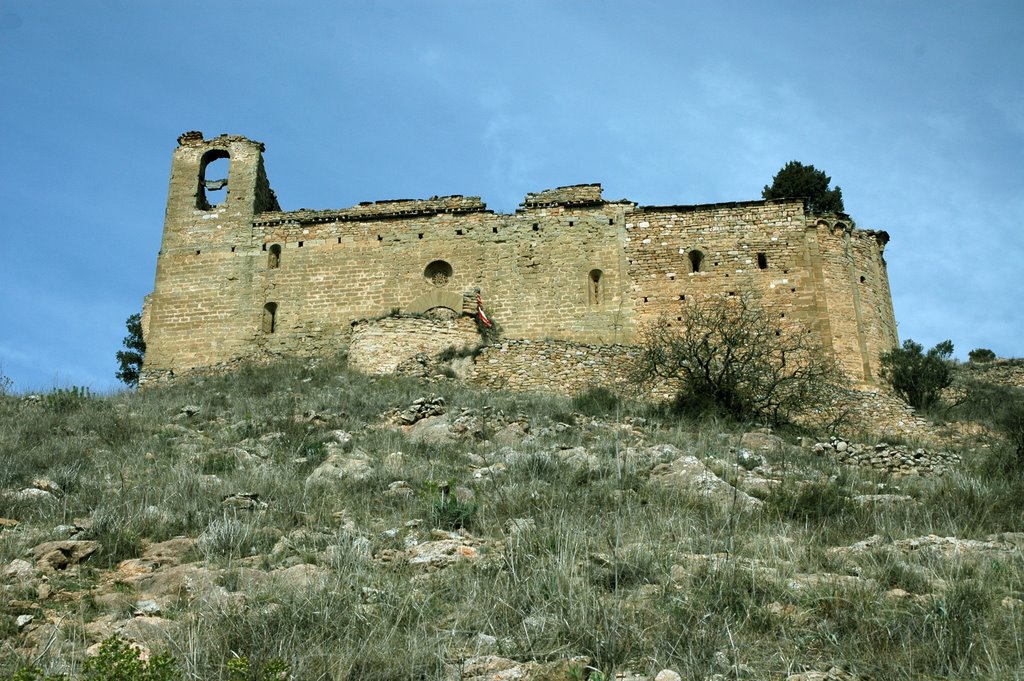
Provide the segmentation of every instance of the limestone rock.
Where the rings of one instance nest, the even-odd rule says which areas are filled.
[[[57,571],[76,566],[102,547],[98,541],[80,540],[64,540],[58,541],[46,542],[37,546],[33,550],[37,569],[44,571]]]
[[[358,481],[370,477],[373,473],[373,469],[370,463],[368,455],[356,448],[351,454],[333,453],[306,478],[306,486],[318,484],[331,484],[346,479]]]
[[[714,474],[695,456],[685,455],[668,464],[661,464],[655,467],[651,474],[651,479],[653,483],[673,486],[688,490],[719,504],[728,505],[734,504],[741,509],[750,510],[760,508],[764,503],[737,489]]]
[[[782,438],[768,433],[760,432],[747,432],[741,436],[740,443],[741,447],[756,451],[775,451],[784,447],[786,443]]]

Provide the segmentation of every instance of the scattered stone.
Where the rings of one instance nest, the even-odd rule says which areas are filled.
[[[2,574],[4,577],[11,578],[24,582],[30,580],[35,574],[35,570],[30,562],[20,559],[14,559],[4,568]]]
[[[260,511],[268,509],[268,504],[260,499],[258,494],[249,492],[240,492],[227,495],[223,498],[221,505],[239,510]]]
[[[390,496],[398,496],[407,497],[412,496],[416,493],[406,480],[398,480],[389,484],[385,495]]]
[[[761,507],[763,502],[739,490],[717,476],[694,456],[685,455],[668,464],[660,464],[653,469],[650,479],[653,483],[683,488],[719,504],[728,505],[735,504],[738,508],[749,510]]]
[[[681,677],[676,671],[666,669],[659,672],[655,677],[654,681],[682,681]]]
[[[137,601],[135,608],[133,612],[133,616],[138,617],[152,617],[161,615],[162,610],[159,604],[152,600],[146,599]]]
[[[536,521],[532,518],[517,518],[508,520],[505,527],[507,535],[515,537],[520,536],[536,528]]]
[[[857,681],[857,677],[836,667],[832,667],[827,671],[808,671],[787,676],[785,681]]]
[[[44,501],[49,502],[56,501],[56,497],[51,492],[33,487],[23,489],[13,494],[13,498],[18,501]]]
[[[432,568],[440,568],[445,567],[455,562],[465,560],[475,560],[478,556],[478,550],[463,538],[453,539],[449,538],[421,543],[406,549],[407,561],[410,565]]]
[[[782,438],[765,432],[749,432],[742,435],[740,439],[740,446],[751,450],[764,451],[775,451],[783,448],[786,444]]]
[[[178,414],[176,418],[191,418],[197,415],[201,412],[201,407],[194,405],[185,405],[180,409]]]
[[[19,630],[23,629],[31,623],[34,619],[34,615],[24,614],[17,616],[16,625]]]
[[[357,481],[364,480],[373,474],[373,469],[370,463],[368,455],[357,448],[348,455],[337,452],[330,454],[325,461],[318,466],[307,478],[305,483],[307,487],[316,484],[330,484],[347,479]]]
[[[47,541],[35,547],[33,551],[37,569],[44,571],[60,571],[76,566],[85,560],[102,547],[98,541],[79,540]]]

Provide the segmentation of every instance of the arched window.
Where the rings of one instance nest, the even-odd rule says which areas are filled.
[[[696,273],[701,271],[702,261],[703,263],[704,255],[700,250],[693,249],[688,254],[688,258],[690,262],[692,272]]]
[[[268,334],[274,333],[276,326],[276,320],[277,304],[273,302],[269,302],[264,305],[262,321],[262,329],[263,333]]]
[[[603,295],[602,286],[603,271],[599,269],[593,269],[589,272],[588,279],[588,301],[591,306],[599,306]]]
[[[279,267],[281,255],[281,245],[277,244],[274,244],[269,247],[268,258],[268,269],[275,269]]]
[[[448,262],[441,260],[437,260],[428,264],[423,273],[425,279],[435,286],[442,287],[446,285],[450,280],[453,274],[453,268]]]
[[[213,149],[205,153],[201,158],[199,170],[197,197],[197,208],[204,210],[209,210],[213,207],[220,204],[226,199],[227,193],[230,156],[228,151],[221,149]]]

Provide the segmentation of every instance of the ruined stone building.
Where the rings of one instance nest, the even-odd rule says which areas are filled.
[[[579,185],[529,193],[514,214],[493,213],[478,197],[454,196],[369,202],[342,209],[283,211],[269,184],[260,143],[233,134],[206,139],[197,131],[181,135],[173,157],[164,229],[154,288],[144,305],[143,326],[147,347],[143,381],[265,354],[319,354],[349,348],[359,330],[412,351],[443,349],[451,340],[475,333],[476,293],[479,289],[489,316],[500,324],[506,344],[483,357],[481,372],[516,365],[521,385],[548,387],[543,378],[560,374],[550,363],[614,362],[614,347],[630,345],[644,324],[676,317],[684,304],[702,297],[753,294],[779,319],[805,324],[854,381],[869,384],[877,381],[880,354],[896,345],[897,335],[883,251],[889,235],[855,228],[849,217],[809,215],[802,199],[760,200],[701,205],[641,206],[628,200],[604,200],[600,185]],[[432,328],[429,320],[390,321],[374,331],[368,321],[395,313],[426,313],[440,321]]]

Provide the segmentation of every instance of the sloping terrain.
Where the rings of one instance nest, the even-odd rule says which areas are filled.
[[[986,474],[985,459],[1001,455],[1000,443],[979,440],[953,453],[911,442],[880,444],[864,433],[853,441],[805,431],[776,433],[708,421],[691,422],[595,394],[573,400],[473,390],[457,383],[359,376],[337,362],[287,362],[105,398],[59,392],[36,398],[0,397],[0,676],[33,666],[45,674],[81,675],[88,650],[114,635],[136,644],[144,656],[169,651],[180,678],[411,679],[827,679],[1014,678],[1024,666],[1024,477]]]

